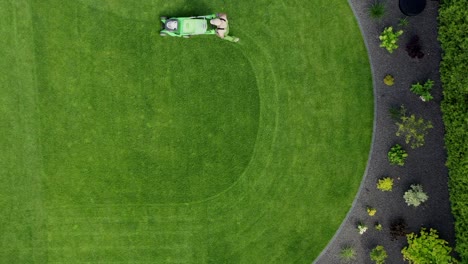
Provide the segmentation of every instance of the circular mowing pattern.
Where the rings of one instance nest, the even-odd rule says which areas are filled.
[[[207,49],[207,45],[212,39],[201,38],[190,40],[162,38],[157,35],[158,29],[151,23],[123,19],[112,14],[85,8],[96,19],[95,23],[81,19],[80,23],[86,23],[86,32],[67,37],[64,41],[81,44],[71,52],[67,52],[69,46],[50,43],[43,50],[49,57],[56,53],[64,54],[58,64],[42,69],[45,75],[55,74],[49,84],[43,83],[41,97],[44,107],[44,119],[54,121],[43,130],[48,139],[43,151],[50,154],[44,158],[50,166],[46,168],[49,180],[61,185],[53,195],[60,196],[64,192],[78,201],[104,203],[148,203],[157,204],[190,202],[205,199],[223,191],[233,184],[242,174],[250,160],[257,135],[259,116],[259,98],[254,74],[248,61],[238,49],[228,48],[229,43],[222,42]],[[72,78],[80,81],[71,85],[67,85],[67,80]],[[67,65],[76,65],[73,73]]]
[[[325,246],[339,226],[351,204],[364,171],[372,130],[372,86],[366,52],[355,21],[346,1],[229,1],[143,0],[136,4],[130,1],[94,1],[92,7],[62,1],[60,5],[47,0],[33,2],[35,47],[41,111],[50,111],[50,115],[41,117],[42,128],[41,135],[45,171],[43,192],[45,208],[39,208],[35,220],[43,220],[47,225],[45,244],[36,243],[37,248],[47,248],[47,261],[69,263],[75,261],[87,262],[226,263],[310,263]],[[149,88],[160,85],[176,89],[182,80],[169,78],[173,69],[180,69],[186,62],[195,67],[207,61],[218,66],[223,73],[243,74],[246,87],[257,87],[260,99],[259,124],[255,147],[238,144],[240,148],[254,148],[252,158],[240,178],[233,174],[234,184],[220,193],[207,199],[186,203],[154,203],[157,192],[138,183],[139,169],[151,167],[143,155],[135,155],[136,166],[108,163],[121,155],[131,156],[128,150],[146,150],[144,144],[131,146],[140,140],[136,130],[157,125],[144,119],[159,113],[143,113],[147,105],[155,104]],[[232,20],[232,33],[242,38],[237,45],[206,37],[189,39],[159,38],[157,18],[162,15],[182,15],[205,14],[206,10],[228,12]],[[121,112],[99,111],[102,96],[106,98],[116,96],[123,100],[107,101],[108,106],[125,109]],[[107,87],[109,83],[117,88],[82,91],[81,87]],[[115,167],[127,176],[115,183]],[[252,93],[253,103],[258,100],[255,89],[240,91]],[[66,166],[63,162],[75,162],[89,167]],[[120,88],[132,83],[138,85],[132,90]],[[120,116],[120,123],[110,123],[114,115]],[[222,53],[212,54],[218,45],[222,45]],[[121,123],[129,123],[124,131],[117,129]],[[116,135],[127,131],[136,138]],[[124,114],[131,110],[133,118],[127,119]],[[93,158],[94,151],[107,154]],[[153,138],[142,132],[141,139]],[[82,114],[81,123],[72,122]],[[84,61],[83,65],[78,64],[75,56]],[[105,175],[100,179],[93,179],[93,175]],[[210,82],[219,75],[210,74]],[[79,128],[84,123],[89,131]],[[226,71],[232,61],[232,71]]]

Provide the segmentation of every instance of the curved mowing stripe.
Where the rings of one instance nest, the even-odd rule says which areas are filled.
[[[8,142],[1,141],[9,165],[1,168],[4,176],[19,177],[30,159],[44,169],[33,178],[25,177],[19,188],[10,178],[2,179],[4,192],[24,201],[24,207],[18,207],[16,198],[11,198],[0,205],[2,209],[13,208],[8,217],[1,218],[5,245],[0,251],[0,257],[5,260],[34,259],[40,262],[235,263],[309,263],[320,253],[341,223],[354,198],[366,165],[372,130],[372,91],[369,65],[362,40],[352,13],[345,0],[324,1],[182,1],[142,0],[138,4],[130,1],[25,1],[21,4],[3,3],[1,28],[8,33],[6,39],[19,41],[31,31],[33,37],[17,49],[7,41],[0,43],[1,50],[11,50],[10,67],[2,67],[10,86],[1,88],[3,95],[2,117],[12,113],[3,132],[11,138]],[[241,38],[241,43],[233,44],[208,36],[190,39],[162,38],[158,36],[158,17],[162,15],[185,15],[210,13],[224,10],[230,15],[232,33]],[[30,96],[38,101],[24,101],[35,114],[17,111],[17,101],[23,96]],[[37,82],[33,85],[13,82],[22,71]],[[22,12],[31,12],[30,21],[19,27],[14,17]],[[33,147],[21,144],[30,134],[38,138]],[[24,124],[34,123],[36,129],[23,129]],[[34,64],[33,72],[24,65]]]
[[[127,20],[90,9],[78,6],[81,15],[88,14],[93,20],[71,20],[67,23],[62,23],[60,29],[72,35],[58,41],[54,23],[43,23],[46,33],[37,35],[39,53],[48,60],[60,53],[61,59],[39,68],[40,99],[44,109],[53,109],[43,113],[44,161],[51,166],[46,166],[47,181],[57,185],[56,192],[50,192],[54,199],[60,199],[64,194],[79,203],[87,203],[91,200],[97,203],[113,203],[116,199],[121,203],[166,203],[189,202],[207,198],[224,190],[234,183],[242,173],[251,158],[257,133],[259,113],[259,96],[251,66],[238,50],[225,51],[226,44],[206,48],[207,42],[192,42],[184,43],[171,38],[162,43],[153,24]],[[71,15],[76,11],[62,9],[62,13]],[[229,60],[230,68],[222,67]],[[54,77],[47,77],[49,73],[54,73]],[[66,66],[73,65],[73,70]]]

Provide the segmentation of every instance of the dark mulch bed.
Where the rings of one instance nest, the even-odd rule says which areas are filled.
[[[371,263],[369,256],[370,250],[377,245],[383,245],[389,256],[386,263],[404,263],[400,250],[406,245],[406,237],[400,237],[393,241],[389,228],[392,222],[402,219],[407,223],[407,231],[418,232],[421,226],[436,228],[439,232],[440,236],[454,246],[454,230],[447,187],[448,173],[445,166],[446,154],[443,141],[444,129],[441,116],[440,105],[442,94],[439,73],[439,64],[441,57],[441,51],[437,38],[437,20],[438,1],[428,1],[423,12],[416,16],[408,18],[409,25],[403,28],[404,32],[399,41],[399,49],[390,54],[384,49],[379,47],[379,36],[384,27],[391,26],[397,27],[400,18],[404,17],[400,10],[398,1],[386,1],[386,14],[380,22],[370,19],[367,9],[372,1],[349,0],[359,22],[368,50],[374,78],[375,112],[374,137],[367,170],[353,207],[332,241],[315,262],[319,264],[340,263],[339,254],[341,247],[352,246],[357,250],[357,263]],[[431,121],[435,127],[429,131],[424,147],[412,149],[404,143],[403,139],[396,136],[396,126],[389,114],[389,107],[405,104],[408,111]],[[412,183],[421,183],[429,197],[427,202],[416,208],[407,206],[402,196]],[[423,102],[409,90],[412,83],[431,79],[436,81],[432,91],[435,100],[428,102]],[[390,165],[387,159],[387,151],[396,143],[401,144],[408,152],[409,156],[405,165],[401,167]],[[424,56],[411,58],[404,48],[414,35],[418,35]],[[376,180],[384,176],[395,177],[395,184],[392,192],[386,193],[376,190]],[[395,76],[395,86],[387,87],[382,80],[387,73]],[[359,235],[356,226],[361,220],[370,228],[363,235]],[[371,218],[366,211],[367,205],[376,208],[378,213]],[[373,227],[376,220],[383,224],[383,230],[378,232]]]

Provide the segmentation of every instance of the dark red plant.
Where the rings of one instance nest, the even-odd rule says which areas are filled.
[[[421,51],[422,47],[419,41],[419,37],[416,35],[414,35],[407,44],[406,46],[406,50],[408,54],[411,58],[420,58],[424,57],[424,53]]]
[[[396,240],[400,237],[406,236],[407,233],[408,235],[407,229],[407,225],[405,220],[401,218],[400,218],[393,221],[390,226],[390,230],[391,240]]]

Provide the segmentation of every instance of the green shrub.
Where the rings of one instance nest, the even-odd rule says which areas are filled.
[[[409,116],[408,117],[405,112],[400,118],[400,122],[396,122],[398,129],[396,133],[397,136],[403,136],[407,144],[410,144],[411,148],[417,148],[423,146],[425,141],[425,136],[428,132],[428,129],[433,128],[432,123],[421,118],[416,118],[414,114]]]
[[[449,170],[449,187],[452,212],[455,218],[456,243],[456,248],[462,259],[463,263],[468,263],[468,202],[466,196],[468,192],[468,167],[466,153],[468,153],[468,139],[467,135],[468,127],[468,105],[467,101],[468,95],[468,80],[467,76],[468,68],[468,25],[467,20],[468,12],[466,0],[452,0],[448,1],[441,1],[439,12],[439,32],[438,37],[443,50],[442,59],[440,66],[440,73],[443,90],[443,99],[441,106],[445,128],[445,134],[444,139],[447,152],[447,160],[446,164]]]
[[[392,191],[393,185],[394,180],[393,179],[389,177],[384,177],[386,178],[379,179],[377,185],[377,189],[381,190],[382,191]]]
[[[412,85],[410,89],[412,92],[420,96],[420,98],[424,101],[429,101],[433,99],[432,95],[430,93],[434,83],[435,82],[429,79],[423,84],[420,84],[418,81],[417,83]]]
[[[381,264],[385,263],[385,259],[388,258],[387,252],[385,250],[383,246],[379,245],[378,244],[370,253],[370,259],[376,263],[377,264]]]
[[[409,190],[405,192],[404,196],[403,196],[408,206],[413,206],[417,207],[418,206],[422,203],[428,200],[428,196],[423,190],[422,185],[416,184],[412,184],[414,185],[411,185]]]
[[[398,38],[403,34],[403,30],[393,31],[393,27],[390,26],[385,28],[379,37],[379,38],[381,42],[380,47],[385,48],[388,52],[392,53],[394,50],[398,48],[397,41],[398,43]]]
[[[372,3],[369,8],[369,14],[371,18],[375,19],[379,19],[383,17],[385,13],[385,7],[384,3],[377,1],[376,1]]]
[[[377,231],[381,231],[383,228],[382,224],[378,222],[376,222],[374,226],[374,227]]]
[[[448,242],[440,238],[437,233],[437,230],[431,229],[428,233],[425,228],[422,228],[419,235],[412,233],[407,235],[408,246],[404,247],[401,251],[403,258],[411,263],[417,264],[436,263],[442,263],[446,264],[453,263],[457,263],[457,260],[450,256],[452,249],[449,245],[448,247]]]
[[[377,209],[371,207],[367,207],[367,212],[369,216],[373,216],[377,213]]]
[[[341,260],[344,262],[351,262],[356,259],[356,250],[352,247],[348,246],[343,248],[342,248],[339,255]]]
[[[384,77],[384,79],[383,80],[386,85],[389,86],[393,86],[394,84],[394,77],[392,75],[388,74]]]
[[[388,155],[387,154],[390,164],[394,165],[403,166],[405,163],[405,161],[408,156],[407,152],[398,144],[396,144],[389,150]]]

